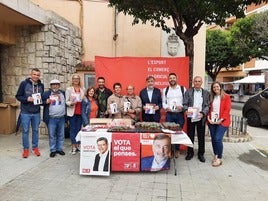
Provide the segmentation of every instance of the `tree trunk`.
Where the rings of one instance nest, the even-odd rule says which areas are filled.
[[[207,73],[213,81],[213,82],[217,80],[216,79],[217,75],[213,73],[209,72],[207,72]]]
[[[185,50],[185,55],[189,57],[189,87],[193,86],[192,85],[193,76],[193,72],[194,56],[194,42],[193,37],[189,38],[188,38],[184,40]]]

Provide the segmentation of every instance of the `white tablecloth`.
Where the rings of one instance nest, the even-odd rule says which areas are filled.
[[[193,147],[193,144],[190,139],[186,133],[182,131],[182,133],[178,134],[171,134],[171,144],[181,144],[191,147]],[[81,131],[77,134],[76,139],[76,141],[81,141],[81,134],[87,131]],[[102,132],[108,130],[106,129],[100,129],[95,132],[100,132],[100,131]],[[89,132],[91,132],[90,130]]]
[[[193,144],[188,136],[185,132],[183,132],[179,134],[171,134],[171,144],[181,144],[191,147],[193,147]]]

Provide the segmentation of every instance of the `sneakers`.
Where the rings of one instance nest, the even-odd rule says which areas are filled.
[[[24,149],[23,152],[22,157],[24,158],[28,158],[29,154],[29,149]]]
[[[33,152],[36,156],[40,156],[41,155],[38,148],[33,148]]]
[[[23,152],[22,157],[24,158],[28,158],[29,154],[29,149],[24,149]],[[33,153],[37,156],[40,156],[41,155],[38,148],[34,148],[32,149]]]
[[[74,155],[77,153],[76,150],[77,148],[76,147],[72,147],[72,149],[71,154]]]

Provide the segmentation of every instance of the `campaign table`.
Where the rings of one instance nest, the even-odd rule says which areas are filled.
[[[109,176],[110,171],[131,172],[138,172],[142,170],[140,169],[141,163],[141,153],[146,151],[146,149],[150,150],[151,152],[153,140],[156,135],[165,134],[170,136],[172,145],[178,144],[182,144],[190,147],[194,147],[190,139],[186,133],[182,131],[178,133],[155,133],[115,132],[108,132],[107,129],[98,129],[95,131],[80,131],[77,136],[76,140],[81,142],[80,165],[80,174],[85,175],[96,175]],[[105,172],[103,171],[93,171],[94,161],[96,156],[99,152],[97,144],[97,140],[101,137],[103,137],[107,139],[109,146],[108,145],[109,161],[109,167],[111,167],[111,170]],[[176,163],[174,155],[173,156],[175,175],[177,174]]]

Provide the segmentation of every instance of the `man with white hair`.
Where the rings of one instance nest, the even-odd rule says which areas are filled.
[[[65,155],[65,152],[63,151],[64,137],[64,128],[65,120],[66,108],[65,103],[66,103],[65,99],[65,95],[64,91],[60,90],[60,81],[56,79],[52,79],[50,83],[50,89],[43,94],[42,99],[44,104],[44,108],[43,119],[46,124],[48,128],[49,138],[50,153],[50,157],[55,157],[57,153],[61,155]]]

